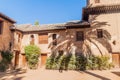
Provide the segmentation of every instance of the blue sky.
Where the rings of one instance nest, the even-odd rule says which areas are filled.
[[[17,24],[34,24],[35,21],[39,21],[40,24],[46,24],[59,23],[63,23],[68,21],[77,20],[81,20],[82,12],[82,6],[83,8],[86,4],[86,0],[0,0],[0,12],[1,12],[17,21]]]

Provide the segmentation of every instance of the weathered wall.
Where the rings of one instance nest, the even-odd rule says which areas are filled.
[[[4,19],[0,18],[1,21],[2,19],[3,23],[2,34],[0,34],[0,50],[8,50],[9,48],[10,41],[11,42],[13,46],[13,34],[10,29],[10,27],[14,26],[12,25],[14,24]]]

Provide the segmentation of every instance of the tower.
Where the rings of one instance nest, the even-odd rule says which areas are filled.
[[[87,6],[92,6],[90,7],[95,6],[106,5],[119,4],[120,4],[120,0],[87,0]]]

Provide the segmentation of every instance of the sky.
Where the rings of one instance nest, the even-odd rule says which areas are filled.
[[[37,21],[39,21],[40,24],[47,24],[60,23],[64,23],[70,21],[77,20],[81,20],[82,14],[82,8],[85,7],[86,3],[86,0],[0,0],[0,12],[8,16],[13,19],[18,23],[16,24],[33,24]]]

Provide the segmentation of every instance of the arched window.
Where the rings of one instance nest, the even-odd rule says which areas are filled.
[[[32,44],[33,46],[34,42],[34,35],[31,35],[30,38],[30,44]]]

